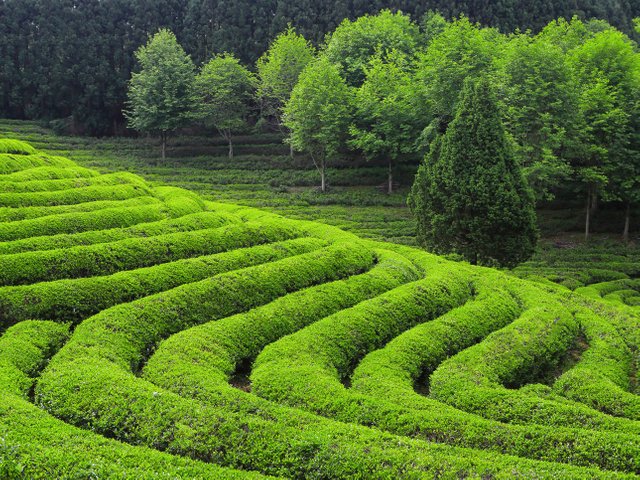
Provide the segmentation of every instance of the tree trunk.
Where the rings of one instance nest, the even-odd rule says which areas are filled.
[[[630,202],[627,202],[626,206],[625,217],[625,221],[623,233],[623,240],[626,244],[627,243],[629,242],[629,238],[630,218],[630,213],[631,209],[630,206]]]
[[[589,187],[587,194],[586,208],[585,229],[585,241],[589,241],[590,229],[591,212],[592,204],[592,191]]]
[[[393,161],[389,160],[388,167],[388,188],[387,192],[389,195],[393,193],[393,181],[392,166],[392,162]]]
[[[294,148],[292,144],[290,142],[290,158],[293,159],[294,157]]]
[[[324,193],[326,192],[326,166],[324,158],[321,162],[321,166],[320,170],[321,176],[321,192]]]
[[[162,143],[161,151],[162,151],[161,155],[163,162],[166,158],[166,147],[167,137],[167,133],[168,132],[165,131],[161,132],[161,145]]]
[[[232,159],[234,155],[234,153],[232,139],[231,135],[229,135],[228,138],[229,151],[228,153],[229,159]]]

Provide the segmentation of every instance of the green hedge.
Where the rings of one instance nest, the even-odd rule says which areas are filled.
[[[157,221],[137,224],[129,227],[99,230],[93,230],[85,232],[31,237],[12,241],[0,242],[0,255],[19,253],[37,250],[49,250],[117,241],[137,237],[148,237],[171,233],[191,231],[219,227],[231,223],[238,223],[240,219],[230,214],[211,212],[198,212],[175,218],[170,218]]]
[[[0,222],[0,241],[10,241],[45,235],[53,235],[67,233],[72,233],[105,229],[129,227],[140,223],[156,221],[166,218],[165,206],[155,198],[149,197],[153,202],[136,206],[126,206],[132,203],[127,201],[124,207],[112,207],[122,202],[94,202],[107,207],[98,210],[82,212],[74,212],[56,215],[43,216],[14,222]]]
[[[461,411],[428,397],[428,376],[446,358],[478,341],[492,331],[514,318],[520,310],[513,293],[527,287],[525,283],[503,278],[485,269],[482,274],[474,276],[475,299],[437,319],[420,325],[397,337],[383,348],[367,355],[355,370],[351,378],[351,393],[347,404],[346,392],[342,397],[341,414],[346,414],[363,423],[372,424],[396,433],[463,446],[495,450],[505,453],[537,459],[581,465],[594,465],[609,469],[635,471],[639,469],[640,446],[636,436],[536,425],[510,425],[488,420]],[[415,385],[419,387],[420,394],[415,391]]]
[[[39,154],[27,155],[0,153],[0,174],[9,174],[28,169],[47,166],[52,167],[65,168],[69,167],[74,168],[78,165],[66,158]]]
[[[236,224],[210,229],[173,233],[143,238],[132,238],[113,242],[51,250],[28,252],[0,256],[0,269],[3,273],[0,279],[0,286],[17,285],[68,278],[87,277],[112,274],[122,270],[128,270],[150,266],[186,258],[217,253],[235,248],[251,246],[257,244],[290,239],[299,235],[297,231],[277,225],[261,223]]]
[[[138,184],[143,185],[146,183],[140,177],[128,172],[118,172],[116,173],[86,177],[49,180],[11,181],[0,181],[0,201],[10,193],[21,194],[31,192],[51,192],[89,187],[102,186],[111,186],[129,184],[133,185]]]
[[[341,280],[308,288],[279,298],[268,304],[243,313],[206,323],[178,333],[162,343],[146,364],[143,374],[145,378],[162,387],[203,400],[212,400],[207,394],[222,388],[231,389],[227,381],[242,362],[253,361],[265,346],[320,319],[380,294],[399,285],[418,278],[418,273],[411,263],[398,254],[383,250],[376,250],[377,263],[370,271]]]
[[[621,335],[609,322],[592,312],[585,309],[578,314],[590,347],[583,353],[578,363],[556,380],[553,386],[555,392],[569,399],[580,402],[605,413],[634,420],[640,420],[640,397],[630,392],[633,369],[633,359],[632,354]]]
[[[272,401],[306,409],[331,416],[335,413],[329,406],[342,400],[344,387],[340,382],[347,380],[357,362],[368,352],[381,346],[405,330],[419,323],[430,320],[465,302],[471,294],[468,282],[453,266],[432,273],[425,279],[396,288],[380,296],[337,313],[313,324],[302,330],[267,346],[256,359],[251,377],[253,392]]]
[[[4,138],[0,138],[0,154],[9,154],[30,155],[35,153],[36,151],[31,145],[25,142],[19,140]]]
[[[179,217],[196,212],[206,210],[205,204],[201,197],[191,191],[175,187],[162,186],[154,188],[154,194],[164,202],[167,215],[171,217]]]
[[[67,168],[53,167],[36,167],[9,174],[0,175],[0,183],[9,182],[23,182],[40,180],[40,181],[61,179],[78,178],[85,178],[98,176],[99,172],[83,167],[76,166]]]
[[[568,298],[555,298],[543,292],[537,295],[530,289],[531,296],[524,301],[529,307],[517,321],[505,328],[490,335],[481,343],[458,354],[445,362],[430,376],[430,394],[433,398],[458,408],[490,419],[517,424],[535,424],[612,431],[637,435],[640,431],[640,424],[606,415],[578,403],[569,401],[553,394],[548,387],[535,387],[543,374],[557,370],[564,354],[572,347],[580,332],[580,324],[571,311],[571,303]],[[519,388],[533,382],[533,387]]]
[[[205,206],[201,200],[193,198],[194,194],[185,190],[169,187],[156,188],[156,193],[161,199],[154,197],[140,197],[122,201],[99,201],[67,206],[48,207],[0,208],[0,220],[6,220],[7,215],[11,213],[14,221],[8,222],[0,222],[0,242],[24,239],[37,236],[84,232],[97,230],[128,227],[141,223],[161,220],[167,217],[177,217],[202,211]]]
[[[301,238],[277,243],[234,250],[228,252],[177,261],[129,271],[121,271],[109,276],[54,281],[22,286],[0,288],[0,328],[24,319],[37,318],[76,322],[109,307],[186,284],[198,281],[227,271],[276,260],[288,256],[308,252],[326,245],[323,241],[311,238]]]
[[[141,180],[133,183],[110,186],[93,186],[67,189],[69,190],[19,193],[0,193],[0,206],[17,208],[19,207],[42,206],[70,205],[83,203],[91,201],[108,200],[125,200],[150,194],[150,188]]]
[[[129,446],[68,425],[52,417],[27,401],[33,380],[52,354],[61,346],[68,335],[68,329],[65,325],[41,321],[28,321],[15,325],[0,338],[0,478],[9,480],[26,478],[48,480],[52,478],[136,478],[144,479],[159,478],[169,479],[174,478],[264,478],[258,474],[230,470],[161,453],[147,448]]]
[[[91,201],[78,204],[53,206],[40,206],[16,208],[10,207],[0,207],[0,222],[15,222],[25,220],[36,219],[40,217],[52,217],[55,215],[63,215],[72,213],[93,212],[108,208],[116,208],[133,207],[154,204],[160,204],[161,200],[153,196],[145,196],[124,200],[111,200]]]
[[[324,250],[234,272],[106,310],[82,323],[67,344],[52,360],[40,379],[35,393],[37,404],[63,419],[109,436],[159,449],[240,468],[252,467],[263,472],[299,478],[430,478],[434,476],[479,476],[509,478],[515,476],[545,478],[618,478],[599,471],[531,461],[403,439],[358,426],[338,423],[256,399],[262,406],[257,410],[252,402],[216,407],[182,398],[133,375],[152,347],[162,338],[189,326],[251,308],[299,288],[347,275],[371,264],[373,257],[369,251],[349,245],[339,244]]]

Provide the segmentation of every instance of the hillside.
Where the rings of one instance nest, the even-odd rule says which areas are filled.
[[[300,153],[292,161],[280,136],[269,134],[238,137],[235,158],[229,161],[223,139],[208,137],[192,137],[176,138],[170,142],[169,158],[162,162],[158,157],[157,141],[151,139],[97,138],[60,136],[34,122],[0,120],[0,132],[26,141],[49,154],[68,157],[82,166],[108,173],[126,170],[141,176],[154,185],[172,185],[196,192],[205,200],[255,207],[295,219],[317,221],[338,227],[364,238],[412,246],[416,245],[415,223],[406,204],[406,196],[415,174],[415,168],[410,166],[398,167],[396,191],[392,196],[384,193],[386,167],[347,157],[329,170],[328,177],[331,188],[327,194],[316,191],[317,174],[310,160]],[[632,220],[632,241],[628,246],[620,242],[619,229],[623,222],[620,208],[601,208],[593,217],[594,238],[588,244],[583,241],[583,208],[581,204],[541,206],[538,211],[541,239],[537,253],[532,259],[514,270],[521,277],[542,277],[574,289],[589,284],[640,276],[639,219],[636,213]]]
[[[261,478],[265,475],[288,478],[635,478],[640,472],[640,404],[635,374],[640,344],[639,284],[635,281],[600,284],[575,292],[553,284],[528,282],[494,270],[449,261],[408,246],[362,238],[330,225],[289,218],[248,206],[210,201],[182,188],[156,185],[128,172],[102,173],[13,139],[0,143],[0,478]]]

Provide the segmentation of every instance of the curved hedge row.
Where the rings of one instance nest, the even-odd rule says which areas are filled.
[[[302,330],[267,346],[257,358],[251,376],[253,392],[272,401],[331,415],[335,413],[324,409],[342,392],[343,386],[340,382],[346,380],[361,357],[370,351],[380,347],[406,329],[439,316],[469,299],[471,293],[467,279],[450,270],[443,269],[421,280],[394,289],[380,296],[339,312],[313,324]]]
[[[0,478],[9,479],[27,478],[47,480],[53,478],[187,478],[254,479],[265,478],[256,473],[235,471],[165,454],[143,447],[132,447],[71,426],[50,416],[27,401],[33,380],[49,358],[63,343],[68,335],[68,328],[64,325],[43,321],[29,321],[19,323],[7,331],[0,339]]]
[[[237,223],[241,220],[234,215],[214,212],[198,212],[175,218],[166,218],[158,221],[141,223],[128,227],[98,230],[92,230],[84,232],[31,237],[12,241],[0,242],[0,255],[12,254],[40,250],[49,250],[104,243],[139,237],[148,237],[171,233],[183,232],[220,227],[230,223]]]
[[[29,144],[20,140],[4,138],[0,138],[0,154],[9,154],[30,155],[36,152],[35,148],[34,148]]]
[[[149,348],[161,338],[186,326],[246,309],[313,282],[324,281],[347,274],[344,268],[346,258],[358,259],[354,265],[371,262],[360,248],[357,252],[349,245],[336,245],[326,250],[222,275],[209,280],[106,310],[82,323],[70,341],[52,360],[38,383],[36,398],[38,404],[65,420],[85,425],[95,431],[131,442],[146,444],[158,449],[242,468],[251,466],[264,472],[295,477],[334,478],[383,478],[393,476],[424,478],[439,474],[453,475],[524,476],[576,478],[608,477],[598,471],[530,461],[402,439],[362,427],[322,420],[312,415],[261,402],[263,408],[257,410],[252,402],[225,407],[208,406],[182,398],[134,376]],[[184,303],[196,294],[203,302]],[[247,290],[256,293],[252,298],[246,295]]]
[[[36,318],[76,322],[109,307],[200,280],[225,272],[308,252],[326,245],[323,241],[311,238],[301,238],[271,244],[237,249],[228,252],[187,259],[129,271],[121,271],[109,276],[54,281],[22,286],[0,288],[0,327],[30,318]]]
[[[36,219],[40,217],[51,217],[73,213],[93,212],[109,208],[115,208],[134,207],[153,204],[160,204],[161,202],[158,198],[151,196],[143,196],[125,200],[107,200],[91,201],[78,204],[51,206],[39,206],[18,208],[8,207],[0,207],[0,221],[2,223]]]
[[[579,362],[557,379],[553,386],[555,392],[569,399],[580,402],[605,413],[634,420],[640,420],[640,397],[630,392],[633,361],[631,352],[623,339],[614,327],[592,312],[585,309],[578,314],[590,347],[583,353]]]
[[[174,233],[142,238],[133,238],[107,243],[61,249],[20,253],[0,256],[0,271],[4,272],[0,280],[0,285],[18,285],[48,280],[87,277],[112,274],[122,270],[128,270],[145,267],[187,258],[218,253],[235,248],[294,238],[299,234],[294,230],[277,225],[246,223],[248,224],[236,224],[210,229]]]
[[[0,222],[0,241],[10,241],[29,238],[34,236],[49,235],[90,231],[102,228],[120,228],[132,226],[140,223],[156,221],[166,218],[163,204],[154,199],[154,201],[145,205],[104,208],[99,210],[45,216],[12,222]],[[111,206],[120,202],[107,202]]]
[[[147,362],[143,373],[145,378],[167,389],[203,400],[211,400],[206,394],[215,392],[220,388],[229,387],[227,381],[242,362],[252,361],[265,346],[322,318],[362,301],[373,297],[399,285],[419,278],[414,266],[402,256],[388,251],[377,250],[377,264],[366,273],[297,291],[261,307],[239,314],[184,330],[163,342]],[[188,372],[183,370],[188,364]]]
[[[0,174],[9,174],[23,170],[46,166],[51,167],[66,168],[68,167],[73,168],[78,166],[69,159],[61,157],[37,154],[27,155],[0,153]]]
[[[9,174],[4,174],[0,175],[0,183],[9,182],[21,182],[41,180],[40,181],[63,179],[76,178],[83,178],[94,177],[100,175],[97,171],[78,166],[62,168],[56,167],[48,167],[36,167]]]
[[[597,302],[546,282],[536,286],[491,270],[454,263],[412,248],[363,240],[332,226],[286,218],[247,207],[203,201],[197,194],[174,187],[153,187],[131,174],[100,175],[73,167],[33,166],[46,157],[34,153],[0,166],[0,195],[13,205],[54,201],[79,193],[91,201],[62,206],[0,207],[0,240],[0,285],[0,292],[0,366],[0,478],[62,478],[236,478],[257,477],[247,470],[293,478],[634,478],[640,471],[640,438],[630,418],[617,418],[597,410],[613,400],[617,414],[632,416],[633,360],[640,350],[640,315],[631,307],[614,307],[612,302]],[[429,383],[465,354],[473,361],[468,371],[453,371],[450,380],[464,386],[472,404],[482,388],[495,403],[483,404],[491,417],[516,404],[522,408],[515,423],[503,423],[457,409],[428,395],[444,385]],[[120,201],[95,201],[98,189],[133,186],[148,190],[147,196]],[[630,286],[610,291],[604,300],[634,301]],[[577,415],[591,428],[565,427]],[[546,416],[554,416],[548,425],[535,424]],[[250,363],[256,361],[256,367],[250,384]],[[216,463],[245,471],[223,470]]]
[[[47,207],[30,207],[18,209],[10,208],[0,208],[0,220],[4,220],[3,214],[18,212],[14,222],[0,222],[0,242],[16,240],[37,236],[84,232],[105,229],[129,227],[140,223],[158,221],[168,217],[177,217],[202,211],[204,207],[203,202],[194,200],[192,192],[173,188],[158,188],[159,196],[163,196],[162,201],[155,197],[142,197],[121,201],[98,201],[69,206]]]
[[[150,194],[151,192],[148,186],[140,179],[132,183],[104,186],[92,186],[76,188],[71,188],[67,190],[35,192],[17,193],[0,193],[0,206],[7,207],[15,207],[70,205],[101,200],[125,200]]]
[[[528,383],[538,383],[541,374],[557,369],[565,352],[572,348],[580,333],[580,324],[560,298],[556,300],[549,296],[538,295],[530,298],[526,303],[532,306],[514,323],[488,336],[483,342],[460,353],[445,362],[431,375],[430,394],[433,398],[465,411],[503,422],[521,424],[535,424],[583,428],[634,434],[640,433],[640,424],[606,415],[580,404],[549,395],[549,388],[518,389]]]
[[[13,181],[0,181],[0,204],[7,199],[9,193],[16,194],[33,193],[38,192],[42,194],[49,192],[100,186],[112,186],[129,184],[133,185],[137,184],[142,185],[146,183],[139,177],[129,172],[120,172],[116,173],[84,177],[47,180]]]

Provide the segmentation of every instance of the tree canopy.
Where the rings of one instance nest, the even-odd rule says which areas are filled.
[[[436,139],[419,170],[408,202],[418,222],[418,240],[431,250],[440,253],[457,253],[473,263],[512,266],[528,259],[533,253],[537,238],[536,218],[533,195],[512,152],[503,127],[497,100],[487,79],[483,78],[475,82],[471,79],[465,83],[455,117],[444,135]]]
[[[165,158],[166,138],[167,134],[193,120],[197,100],[195,92],[194,74],[195,66],[178,43],[175,36],[171,31],[163,29],[150,38],[147,44],[140,47],[135,54],[141,68],[139,72],[133,73],[129,84],[128,97],[128,109],[125,113],[130,127],[142,132],[160,133],[162,141],[162,157]]]
[[[234,132],[245,124],[252,103],[253,95],[256,84],[255,78],[232,54],[225,54],[214,57],[202,67],[195,81],[199,100],[198,115],[205,125],[212,126],[227,140],[229,147],[229,158],[233,157],[233,149],[232,136]]]
[[[351,117],[351,93],[337,67],[324,56],[321,56],[308,65],[301,74],[284,111],[284,124],[290,131],[290,141],[295,149],[309,153],[321,176],[321,191],[325,192],[327,187],[326,178],[326,163],[337,155],[341,146],[345,144],[347,128]]]

